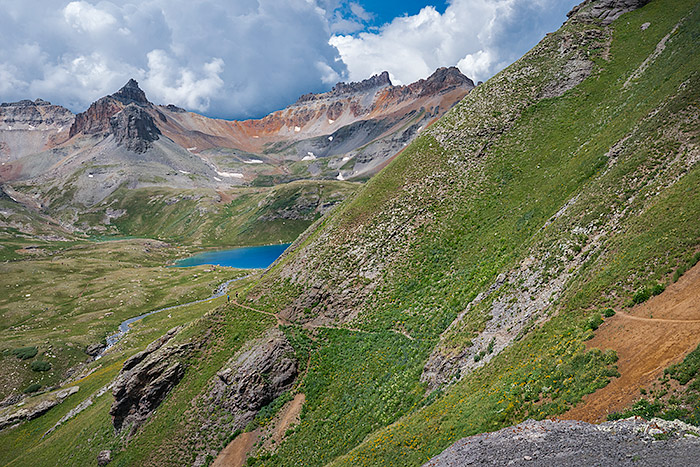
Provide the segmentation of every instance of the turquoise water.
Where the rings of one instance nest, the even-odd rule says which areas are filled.
[[[236,248],[235,249],[212,251],[201,253],[191,257],[176,262],[175,267],[186,267],[202,265],[216,265],[244,269],[262,269],[266,268],[274,262],[286,249],[291,244],[273,245]]]

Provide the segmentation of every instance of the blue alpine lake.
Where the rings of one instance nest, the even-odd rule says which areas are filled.
[[[239,248],[204,252],[176,262],[174,267],[188,267],[202,265],[216,265],[244,269],[264,269],[271,265],[286,249],[290,244],[282,244]]]

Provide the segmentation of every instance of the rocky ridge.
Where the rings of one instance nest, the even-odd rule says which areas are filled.
[[[25,100],[17,102],[0,104],[0,161],[7,162],[15,160],[23,156],[50,148],[63,143],[69,138],[69,130],[74,120],[74,115],[68,109],[37,98],[35,101]]]

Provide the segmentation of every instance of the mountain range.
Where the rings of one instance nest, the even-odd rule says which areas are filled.
[[[90,172],[78,176],[76,200],[89,205],[102,200],[109,192],[127,181],[133,187],[151,183],[148,176],[163,178],[162,184],[178,187],[193,186],[270,185],[304,178],[362,179],[373,175],[423,129],[440,117],[473,88],[474,84],[455,68],[440,68],[428,78],[406,86],[393,86],[386,72],[359,83],[339,83],[329,93],[305,95],[289,107],[258,120],[234,121],[211,119],[171,105],[152,105],[135,80],[130,80],[122,89],[93,103],[85,112],[74,115],[66,109],[41,100],[3,104],[0,108],[0,175],[5,182],[39,179],[44,184],[67,178],[79,171]],[[82,186],[98,183],[111,187],[97,192]],[[135,162],[139,170],[129,170]]]

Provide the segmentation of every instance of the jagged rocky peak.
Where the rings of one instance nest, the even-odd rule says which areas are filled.
[[[144,104],[148,104],[149,102],[143,90],[139,86],[137,81],[132,78],[118,91],[111,96],[125,104],[133,103]]]
[[[584,22],[601,21],[603,25],[608,25],[623,14],[634,10],[647,4],[651,0],[585,0],[580,4],[573,8],[567,15],[571,20]]]
[[[86,111],[78,114],[70,130],[70,138],[80,133],[87,135],[94,134],[109,133],[111,125],[110,119],[124,108],[125,105],[149,106],[151,105],[145,94],[140,88],[134,79],[130,79],[120,90],[113,94],[102,98],[93,103]]]
[[[161,134],[153,119],[144,109],[133,103],[131,103],[122,110],[110,118],[110,127],[117,143],[131,151],[138,153],[142,153],[151,147],[152,142],[158,140]]]
[[[461,72],[458,68],[453,66],[454,67],[443,67],[439,68],[430,76],[425,80],[431,82],[446,83],[458,85],[467,84],[473,87],[475,86],[473,81]]]
[[[437,69],[434,73],[425,80],[421,80],[409,86],[410,87],[419,86],[423,88],[422,91],[423,94],[430,93],[435,93],[440,91],[457,87],[464,87],[470,90],[474,88],[475,86],[474,82],[469,78],[460,72],[460,70],[456,67],[443,67]]]
[[[388,72],[385,71],[381,73],[359,82],[353,83],[348,83],[340,82],[335,85],[331,92],[333,94],[346,94],[366,91],[387,86],[393,86]]]
[[[330,92],[318,94],[310,93],[302,95],[297,101],[297,104],[330,97],[337,97],[351,94],[367,92],[392,85],[388,72],[386,71],[359,82],[353,82],[349,83],[341,82],[337,83]]]

